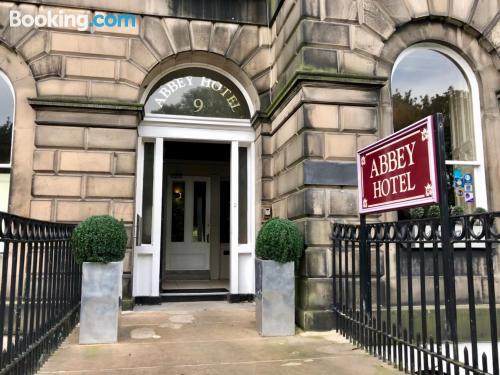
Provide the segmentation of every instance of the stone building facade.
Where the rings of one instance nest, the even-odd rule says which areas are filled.
[[[157,225],[157,251],[138,250],[139,206],[146,166],[138,148],[142,139],[153,137],[144,121],[148,114],[143,106],[161,78],[180,69],[204,69],[228,77],[243,94],[249,113],[245,138],[224,138],[233,153],[245,142],[250,157],[247,188],[255,197],[247,201],[249,233],[248,250],[236,250],[230,246],[230,267],[240,268],[230,294],[253,294],[253,246],[256,229],[269,215],[289,218],[297,223],[304,233],[307,246],[297,279],[297,323],[306,329],[329,329],[333,323],[330,307],[332,294],[330,233],[332,220],[357,221],[355,151],[394,131],[391,77],[396,61],[407,48],[425,43],[443,46],[468,64],[477,82],[476,105],[484,171],[487,209],[500,210],[500,163],[497,155],[500,143],[499,93],[500,89],[500,28],[499,3],[495,0],[284,0],[279,2],[249,1],[220,2],[220,8],[210,6],[208,0],[195,7],[190,1],[156,0],[130,2],[93,0],[28,0],[15,2],[0,1],[0,70],[11,83],[15,101],[11,163],[0,170],[9,177],[8,209],[10,213],[46,220],[76,223],[91,215],[109,214],[124,220],[131,236],[125,264],[124,288],[127,296],[158,295],[161,235]],[[50,12],[89,16],[125,13],[135,15],[137,27],[90,27],[80,31],[77,27],[10,27],[9,12],[18,10],[24,15],[44,15]],[[147,270],[155,274],[145,294],[132,285],[149,276]],[[239,155],[220,175],[220,181],[236,170]],[[223,121],[205,126],[204,131],[223,131]],[[156,140],[157,153],[168,148]],[[154,195],[163,199],[161,190]]]

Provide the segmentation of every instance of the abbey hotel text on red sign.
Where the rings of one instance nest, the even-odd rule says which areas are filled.
[[[380,212],[438,202],[435,149],[433,127],[433,117],[429,116],[377,142],[358,151],[357,156],[359,196],[359,213]]]

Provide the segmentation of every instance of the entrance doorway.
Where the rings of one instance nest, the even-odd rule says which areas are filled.
[[[133,264],[133,297],[162,298],[163,293],[173,288],[197,289],[202,281],[209,289],[222,283],[232,301],[254,293],[254,256],[256,212],[255,145],[256,136],[250,120],[254,112],[252,101],[239,82],[222,70],[193,66],[186,66],[170,72],[151,84],[151,90],[144,94],[144,117],[138,128],[135,216]]]
[[[161,287],[163,295],[177,295],[181,293],[216,293],[220,294],[229,292],[229,222],[229,194],[228,190],[230,170],[230,145],[222,143],[204,143],[165,141],[164,146],[164,184],[163,203],[162,264]]]

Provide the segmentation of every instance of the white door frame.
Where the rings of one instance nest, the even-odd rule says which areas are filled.
[[[137,237],[137,217],[142,215],[142,193],[144,142],[155,142],[155,150],[153,187],[152,244],[142,245],[135,245],[133,272],[133,296],[160,296],[160,285],[161,219],[163,187],[163,141],[192,141],[231,143],[230,179],[230,294],[253,294],[255,289],[254,282],[255,242],[255,133],[249,120],[207,119],[186,118],[182,121],[176,116],[146,116],[139,126],[139,133],[137,157],[137,164],[135,232],[133,237]],[[240,245],[238,241],[238,207],[239,147],[247,147],[248,156],[247,171],[247,203],[248,243]]]
[[[162,200],[163,160],[163,138],[149,139],[139,137],[137,152],[136,198],[136,213],[134,219],[134,228],[133,283],[133,296],[159,296],[160,272],[151,272],[160,265],[161,230]],[[144,149],[144,143],[154,143],[153,190],[152,224],[151,233],[151,244],[141,244],[139,239],[143,231],[139,227],[141,223],[138,218],[142,216],[142,208]],[[144,275],[138,275],[143,270],[149,270],[150,274]]]

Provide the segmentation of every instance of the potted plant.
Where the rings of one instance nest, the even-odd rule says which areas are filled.
[[[304,242],[303,235],[291,221],[275,217],[264,224],[258,234],[256,244],[256,320],[258,332],[263,336],[286,336],[295,334],[295,266],[298,262],[304,249]]]
[[[125,253],[127,241],[127,236],[124,224],[109,216],[93,216],[80,223],[73,232],[71,240],[72,248],[76,261],[82,264],[82,286],[80,316],[80,333],[79,340],[80,344],[111,343],[117,342],[118,336],[119,319],[121,312],[123,260]]]

